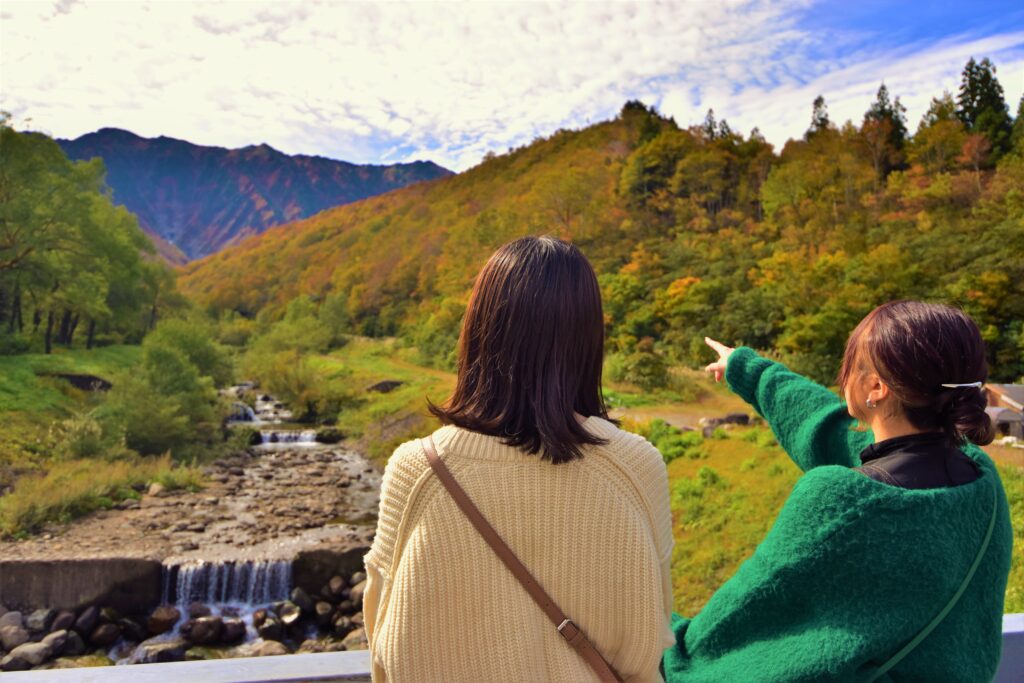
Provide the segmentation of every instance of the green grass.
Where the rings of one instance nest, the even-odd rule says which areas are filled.
[[[176,467],[170,456],[154,458],[133,456],[110,461],[91,458],[51,462],[44,473],[27,475],[20,478],[12,491],[0,498],[0,537],[21,537],[39,530],[46,522],[65,522],[98,509],[108,509],[121,500],[139,497],[134,487],[143,487],[152,482],[159,482],[169,490],[181,488],[198,489],[202,484],[202,477],[197,469],[190,467]]]
[[[1006,594],[1004,613],[1024,613],[1024,555],[1021,551],[1024,546],[1024,468],[1009,464],[998,464],[999,469],[1009,504],[1014,538],[1014,550],[1011,561],[1011,569]]]
[[[66,381],[39,375],[58,373],[91,374],[108,379],[119,371],[134,364],[140,356],[140,347],[120,345],[93,349],[55,350],[53,354],[28,354],[9,356],[0,356],[0,412],[15,411],[41,412],[66,409],[81,397]]]

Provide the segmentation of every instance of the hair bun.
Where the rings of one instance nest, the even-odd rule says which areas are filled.
[[[985,395],[979,387],[945,389],[940,396],[938,410],[944,432],[956,442],[969,441],[977,445],[987,445],[993,441],[994,431],[991,419],[985,410],[987,403]]]

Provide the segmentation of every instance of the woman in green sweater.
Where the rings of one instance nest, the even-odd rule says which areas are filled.
[[[845,402],[826,389],[745,348],[732,349],[708,339],[721,358],[707,369],[753,406],[768,421],[782,447],[804,472],[764,541],[695,618],[673,617],[678,644],[666,651],[663,663],[667,681],[990,681],[996,671],[1001,651],[1001,621],[1013,537],[1005,494],[994,464],[979,447],[992,440],[981,384],[988,375],[983,343],[975,323],[958,309],[916,302],[894,302],[875,309],[850,336],[839,379]],[[869,429],[855,430],[857,421]]]

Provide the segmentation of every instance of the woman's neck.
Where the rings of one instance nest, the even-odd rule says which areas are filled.
[[[913,425],[904,418],[897,418],[879,416],[872,420],[869,424],[874,436],[875,443],[907,435],[924,433],[925,431]]]

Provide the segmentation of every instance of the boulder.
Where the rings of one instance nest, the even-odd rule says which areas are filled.
[[[67,632],[66,640],[62,654],[67,657],[75,657],[80,656],[86,653],[87,649],[85,642],[77,631],[72,630]]]
[[[198,602],[194,602],[189,605],[188,612],[190,618],[195,619],[202,617],[210,616],[213,613],[210,607]]]
[[[731,413],[720,419],[720,424],[748,425],[750,422],[750,416],[745,413]]]
[[[361,606],[362,604],[363,597],[366,587],[366,580],[364,579],[351,588],[349,596],[349,600],[357,606]]]
[[[268,615],[261,625],[256,628],[257,632],[262,639],[277,641],[283,637],[284,631],[282,623],[278,620],[276,616]]]
[[[35,667],[40,665],[46,661],[53,655],[49,645],[41,642],[37,643],[26,643],[17,647],[9,653],[8,657],[22,660],[28,664],[27,668]]]
[[[223,628],[221,636],[221,641],[227,644],[232,644],[240,641],[246,636],[246,625],[241,619],[233,618],[223,619]]]
[[[350,600],[347,599],[340,602],[337,606],[337,611],[342,614],[350,615],[358,611],[356,605]]]
[[[367,576],[364,571],[357,571],[351,575],[349,585],[353,586],[357,584],[366,580]]]
[[[153,482],[149,487],[147,494],[154,497],[162,495],[166,491],[165,487],[161,484],[157,482]]]
[[[94,606],[88,606],[77,618],[73,627],[77,631],[83,636],[88,636],[95,628],[99,619],[99,609]]]
[[[184,660],[189,645],[183,638],[174,638],[169,640],[161,639],[149,639],[139,644],[128,660],[128,664],[142,664],[175,662]]]
[[[339,614],[333,619],[332,630],[338,636],[344,636],[355,628],[351,621],[351,619],[347,616]]]
[[[13,653],[7,655],[0,660],[0,670],[7,672],[23,671],[32,667],[25,659],[13,655]]]
[[[367,388],[367,392],[388,393],[405,384],[401,381],[395,380],[383,380],[372,385]]]
[[[68,639],[68,631],[64,630],[60,630],[52,632],[42,639],[42,643],[47,644],[51,652],[51,656],[59,656],[64,653]]]
[[[289,626],[297,622],[301,616],[301,611],[297,604],[290,601],[284,601],[277,606],[275,610],[284,625]]]
[[[314,611],[316,624],[321,628],[327,628],[331,625],[331,621],[334,609],[334,606],[327,602],[323,601],[318,601],[315,606]]]
[[[109,607],[103,607],[100,611],[100,621],[103,623],[108,623],[117,624],[121,619],[121,615],[115,608]]]
[[[96,627],[89,636],[89,640],[94,646],[105,648],[114,644],[120,637],[120,630],[116,624],[108,623],[103,623]]]
[[[125,617],[121,619],[118,623],[121,629],[123,637],[128,640],[135,642],[140,642],[146,640],[149,636],[148,629],[137,619]]]
[[[269,613],[265,608],[261,608],[254,611],[252,618],[253,627],[258,629],[265,621]]]
[[[347,586],[344,578],[340,576],[334,576],[329,581],[328,585],[330,593],[334,598],[339,599],[342,597],[342,592]]]
[[[50,609],[38,609],[29,614],[25,619],[25,626],[31,632],[36,634],[49,632],[51,624],[57,614],[56,610]]]
[[[0,627],[9,626],[17,626],[20,628],[24,628],[24,621],[21,612],[17,611],[9,611],[0,616]]]
[[[368,649],[368,643],[364,628],[358,628],[348,633],[342,642],[346,650],[363,650]]]
[[[0,645],[7,651],[11,651],[30,640],[29,632],[21,626],[12,624],[0,627]]]
[[[187,638],[193,643],[201,645],[208,645],[216,643],[220,640],[223,629],[223,623],[221,618],[217,616],[206,616],[191,621],[191,627],[188,631]]]
[[[171,630],[181,617],[181,613],[176,607],[169,605],[157,607],[150,616],[147,622],[147,630],[151,636],[156,636]]]
[[[312,600],[305,590],[300,587],[297,587],[292,590],[290,597],[292,602],[299,607],[303,615],[307,615],[312,614],[314,605]]]
[[[50,627],[51,632],[62,630],[70,630],[73,626],[75,622],[75,614],[70,611],[60,611],[55,617]]]
[[[276,656],[289,654],[287,648],[281,643],[274,640],[268,640],[254,646],[250,655],[259,657],[266,656]]]
[[[345,438],[345,434],[336,428],[332,427],[327,427],[317,431],[315,437],[316,442],[324,444],[337,444]]]

